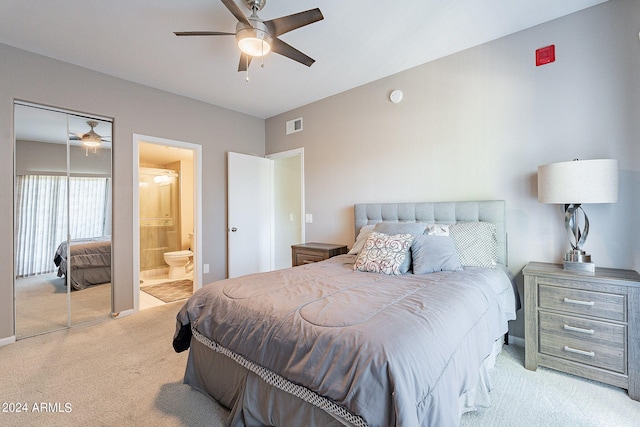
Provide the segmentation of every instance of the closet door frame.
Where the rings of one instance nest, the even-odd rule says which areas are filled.
[[[47,112],[64,115],[66,123],[65,130],[65,137],[56,137],[58,144],[65,144],[66,152],[66,170],[57,173],[43,169],[40,174],[65,176],[66,192],[66,205],[63,210],[66,220],[65,240],[68,246],[71,239],[70,216],[70,205],[71,201],[70,192],[70,180],[75,176],[86,176],[90,174],[73,172],[72,161],[72,140],[71,136],[72,128],[71,121],[78,122],[96,121],[109,124],[109,129],[104,128],[100,130],[112,141],[102,143],[100,150],[109,150],[108,172],[96,173],[95,177],[109,177],[108,190],[110,194],[105,208],[108,218],[109,236],[113,231],[113,206],[112,202],[113,192],[112,180],[113,162],[113,135],[114,119],[88,113],[84,113],[20,100],[14,100],[14,196],[13,200],[14,212],[14,238],[13,253],[14,275],[14,335],[16,339],[20,339],[65,329],[75,326],[101,320],[102,316],[84,321],[75,322],[73,318],[72,297],[70,278],[70,274],[65,274],[66,288],[66,325],[52,324],[42,327],[43,331],[29,332],[23,336],[18,336],[19,325],[20,321],[17,305],[18,296],[16,291],[17,269],[17,247],[18,243],[17,228],[18,221],[17,208],[18,195],[17,186],[17,175],[26,172],[18,169],[18,141],[23,140],[20,126],[24,125],[18,122],[18,108],[36,109],[45,114]],[[111,282],[109,286],[109,309],[104,315],[105,319],[109,317],[113,311],[113,294],[114,290],[113,277],[113,265],[111,265]],[[49,143],[55,143],[51,141],[38,141],[34,138],[26,141]],[[85,156],[90,156],[88,147]],[[67,263],[67,272],[71,266]],[[56,135],[61,130],[57,128]],[[113,253],[113,248],[111,248],[111,256]],[[89,127],[85,125],[87,132]]]

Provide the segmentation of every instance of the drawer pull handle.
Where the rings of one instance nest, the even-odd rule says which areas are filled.
[[[570,331],[583,333],[592,335],[595,331],[592,329],[587,329],[576,327],[564,324],[564,330]]]
[[[568,298],[565,297],[563,300],[566,304],[567,303],[579,305],[590,306],[594,306],[596,302],[592,301],[586,301],[576,300]]]
[[[564,346],[564,351],[570,352],[586,356],[591,357],[595,357],[595,353],[591,351],[586,351],[572,348],[568,346]]]

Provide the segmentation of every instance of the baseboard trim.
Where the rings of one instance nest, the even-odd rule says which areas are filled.
[[[112,313],[111,316],[112,318],[117,319],[119,318],[126,317],[135,313],[136,312],[134,309],[130,309],[124,311]]]
[[[509,344],[512,344],[516,346],[523,347],[525,346],[525,341],[523,338],[511,335],[509,335]]]
[[[8,337],[0,339],[0,347],[2,346],[11,344],[16,342],[16,338],[15,336],[11,336],[9,337]]]

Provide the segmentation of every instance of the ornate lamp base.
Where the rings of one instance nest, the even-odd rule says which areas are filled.
[[[591,273],[595,273],[595,264],[591,262],[591,256],[586,254],[583,250],[574,249],[567,252],[564,257],[563,265],[565,270],[576,272]]]
[[[591,273],[595,273],[595,265],[591,261],[591,256],[586,254],[581,248],[587,237],[589,229],[589,221],[587,216],[580,204],[567,204],[565,207],[565,227],[569,235],[573,241],[571,243],[572,249],[565,254],[563,264],[565,270],[576,272]],[[581,210],[584,218],[584,225],[581,231],[578,225],[578,212]]]

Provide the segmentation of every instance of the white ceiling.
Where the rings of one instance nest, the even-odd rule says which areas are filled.
[[[37,107],[31,104],[15,104],[14,111],[15,139],[20,140],[66,144],[69,136],[76,136],[80,137],[85,133],[89,132],[90,128],[87,122],[91,120],[97,122],[94,131],[103,138],[103,147],[110,148],[112,135],[112,122],[98,117],[81,116],[78,113]],[[71,141],[71,144],[80,145],[80,142]]]
[[[174,31],[214,31],[235,32],[236,19],[219,0],[64,0],[1,0],[0,5],[0,42],[97,71],[262,118],[266,118],[442,57],[600,3],[606,0],[389,0],[347,1],[325,0],[269,0],[258,16],[266,20],[319,7],[325,19],[281,36],[282,40],[315,59],[316,63],[310,68],[276,54],[269,54],[262,69],[257,57],[249,68],[250,82],[245,82],[245,74],[237,72],[239,53],[233,36],[201,37],[175,37]],[[242,10],[246,10],[241,0],[235,0]]]

